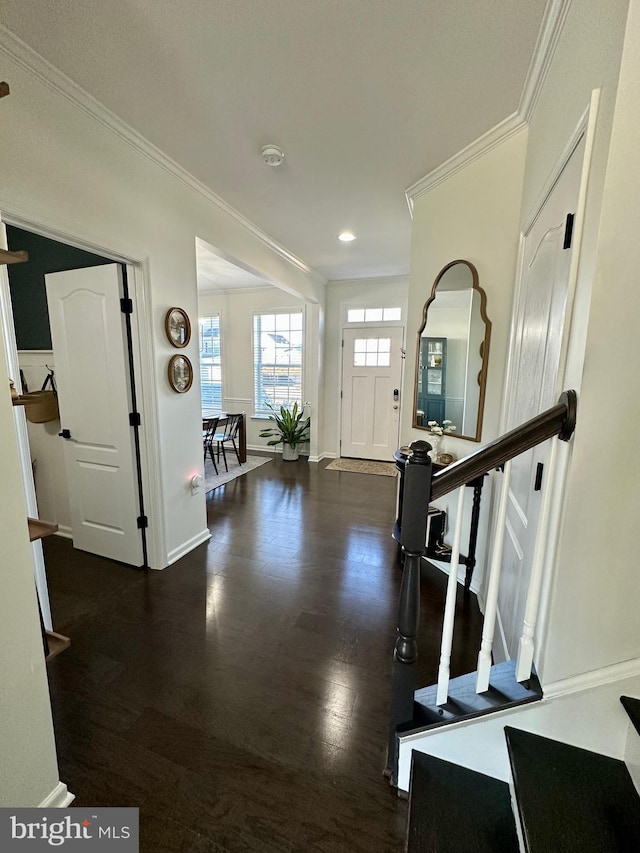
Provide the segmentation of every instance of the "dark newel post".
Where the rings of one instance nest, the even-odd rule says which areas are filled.
[[[412,720],[415,686],[415,663],[417,659],[417,640],[420,610],[420,563],[426,549],[427,520],[431,489],[432,462],[429,453],[431,445],[424,441],[417,441],[411,444],[411,453],[405,466],[401,524],[401,541],[404,563],[398,613],[397,636],[393,659],[392,682],[392,692],[386,774],[390,779],[392,785],[397,785],[397,727]]]

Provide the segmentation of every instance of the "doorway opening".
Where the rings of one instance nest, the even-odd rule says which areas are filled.
[[[26,228],[6,224],[6,237],[9,250],[27,250],[29,262],[8,268],[5,286],[11,297],[12,328],[5,322],[5,336],[14,361],[12,368],[18,386],[24,382],[23,392],[39,391],[52,369],[57,386],[58,402],[63,403],[57,368],[62,354],[52,338],[46,279],[69,275],[92,276],[98,273],[103,276],[110,270],[115,271],[108,285],[119,307],[124,307],[130,298],[127,266],[123,262],[32,232]],[[96,504],[87,479],[70,479],[66,447],[70,430],[57,419],[37,424],[18,419],[19,442],[23,461],[23,473],[29,513],[56,523],[59,534],[76,540],[72,508],[79,492],[85,505],[91,504],[89,514],[93,516]],[[129,416],[137,412],[134,364],[134,335],[129,314],[122,314],[117,321],[117,335],[102,348],[98,341],[93,350],[103,350],[107,362],[114,359],[123,363],[126,403],[126,450],[133,472],[135,512],[134,527],[141,556],[139,560],[122,560],[132,565],[147,566],[146,530],[137,523],[144,512],[142,456],[138,421]],[[42,552],[35,549],[36,581],[46,627],[52,629]],[[91,353],[66,353],[67,365],[86,364]],[[112,556],[86,540],[77,547],[92,553]],[[96,289],[88,279],[80,288],[95,301]],[[89,522],[96,532],[105,526],[96,514]],[[72,325],[71,332],[62,336],[63,343],[71,345],[74,334]],[[75,328],[84,327],[91,319],[83,314]],[[99,466],[89,460],[84,467],[85,471]],[[103,503],[114,497],[104,489]],[[87,399],[85,409],[90,413],[95,407]],[[79,393],[80,406],[85,400],[83,393]]]

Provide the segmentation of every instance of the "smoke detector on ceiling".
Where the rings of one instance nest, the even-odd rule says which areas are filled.
[[[283,162],[285,155],[282,149],[275,145],[271,144],[264,146],[261,150],[262,156],[265,163],[270,166],[279,166]]]

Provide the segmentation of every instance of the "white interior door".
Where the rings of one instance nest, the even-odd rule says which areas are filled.
[[[70,500],[72,534],[75,547],[139,567],[143,562],[141,533],[138,527],[139,503],[132,429],[129,422],[130,394],[124,328],[124,316],[121,312],[122,271],[119,264],[99,266],[45,275],[62,428],[69,431],[70,437],[65,440],[65,460]]]
[[[565,329],[571,248],[565,248],[567,215],[576,213],[585,148],[584,137],[569,159],[531,228],[524,238],[519,307],[512,356],[514,366],[507,411],[507,429],[513,428],[555,404],[560,360]],[[535,487],[539,464],[543,478],[546,471],[550,445],[548,441],[513,459],[499,607],[508,648],[514,654],[521,630],[531,569],[531,560],[540,506],[541,489]]]
[[[340,456],[391,461],[393,453],[398,447],[403,334],[402,327],[376,327],[345,329],[343,335],[342,401]]]

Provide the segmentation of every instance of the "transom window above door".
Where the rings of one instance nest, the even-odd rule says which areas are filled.
[[[351,308],[347,310],[347,323],[368,323],[397,322],[401,321],[402,313],[401,307],[395,306],[391,307],[361,308]]]

